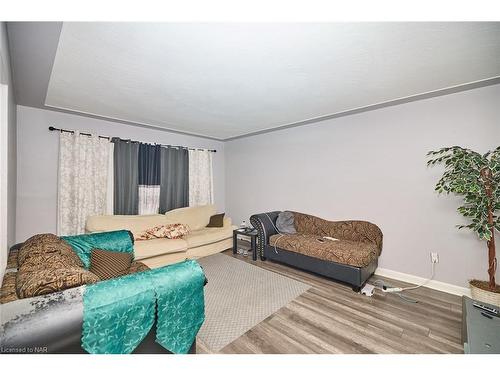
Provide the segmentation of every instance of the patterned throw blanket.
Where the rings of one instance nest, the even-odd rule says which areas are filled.
[[[107,280],[86,286],[83,297],[84,308],[82,334],[82,347],[89,353],[107,353],[120,354],[131,353],[147,335],[156,320],[157,342],[173,353],[187,353],[191,346],[204,320],[204,292],[205,276],[203,270],[195,260],[187,260],[185,262]],[[133,253],[133,240],[130,231],[117,231],[61,237],[70,244],[88,270],[92,249],[97,248],[105,250],[128,252]]]
[[[181,263],[105,281],[87,286],[83,295],[84,307],[82,334],[82,346],[87,352],[98,354],[110,353],[117,354],[131,353],[147,335],[157,318],[156,341],[172,353],[187,353],[191,346],[205,318],[204,311],[204,291],[205,275],[199,264],[193,260],[188,260]]]

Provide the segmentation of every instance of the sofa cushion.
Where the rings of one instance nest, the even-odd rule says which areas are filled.
[[[212,215],[216,214],[216,209],[215,205],[206,205],[202,206],[188,207],[176,209],[166,212],[164,216],[170,224],[180,223],[188,225],[191,231],[195,231],[206,227],[209,222]]]
[[[158,215],[103,215],[91,216],[87,219],[86,226],[86,232],[100,232],[118,230],[126,229],[132,232],[134,236],[150,228],[160,225],[164,225],[168,224],[164,215],[156,214]]]
[[[378,250],[377,255],[381,254],[383,236],[382,232],[378,226],[370,222],[357,220],[331,221],[303,213],[293,212],[294,215],[295,227],[298,233],[322,236],[328,236],[344,240],[358,242],[370,242],[376,245]]]
[[[334,241],[325,239],[323,243],[317,240],[322,236],[303,234],[275,234],[270,237],[269,244],[272,246],[316,258],[357,267],[365,267],[378,256],[378,249],[376,244],[368,242],[361,242],[345,240],[338,240]]]
[[[130,267],[132,262],[132,254],[128,253],[111,251],[99,249],[93,249],[91,253],[90,267],[89,271],[93,273],[103,280],[119,277],[128,273]]]
[[[137,241],[134,246],[135,258],[137,260],[143,259],[151,257],[165,254],[181,252],[186,252],[188,247],[187,242],[183,239],[166,239],[163,238],[159,239],[154,239],[142,241]]]
[[[19,298],[27,298],[59,291],[87,284],[95,283],[99,281],[99,277],[83,268],[64,268],[60,269],[43,269],[31,272],[18,272],[16,280],[16,290]]]
[[[201,246],[217,242],[228,238],[232,238],[232,230],[233,230],[231,226],[227,226],[222,228],[206,228],[199,230],[190,232],[185,238],[187,242],[189,248]]]

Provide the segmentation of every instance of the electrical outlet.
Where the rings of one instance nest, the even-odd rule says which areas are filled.
[[[439,263],[439,257],[438,253],[434,252],[431,252],[430,254],[431,258],[431,262],[434,263]]]

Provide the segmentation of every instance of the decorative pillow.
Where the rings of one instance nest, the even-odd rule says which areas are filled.
[[[62,268],[60,269],[46,269],[29,272],[18,272],[16,280],[16,290],[19,298],[27,298],[60,291],[71,288],[100,281],[98,276],[82,268]]]
[[[189,227],[184,224],[169,224],[167,225],[160,225],[146,230],[134,236],[134,240],[148,240],[158,238],[163,238],[176,239],[181,238],[189,233]]]
[[[167,235],[167,238],[172,239],[176,239],[181,238],[189,233],[189,228],[187,225],[183,224],[171,224],[170,227],[170,231]]]
[[[294,224],[294,216],[292,212],[288,211],[284,211],[280,213],[279,213],[278,217],[276,221],[276,227],[280,233],[285,234],[295,234],[296,230]]]
[[[211,216],[208,225],[205,227],[219,227],[217,228],[223,227],[224,224],[223,221],[225,213],[220,213],[222,214],[218,214]]]
[[[118,277],[129,273],[129,271],[132,261],[132,257],[130,253],[118,252],[99,249],[92,249],[91,256],[90,271],[96,275],[102,280]]]
[[[29,261],[31,269],[36,262],[44,268],[47,267],[47,262],[59,262],[61,257],[64,258],[66,265],[72,267],[83,267],[83,264],[78,256],[67,242],[52,234],[42,234],[40,235],[36,235],[27,240],[20,248],[17,259],[18,261],[18,267],[21,269],[24,263]],[[31,258],[41,258],[37,260]]]

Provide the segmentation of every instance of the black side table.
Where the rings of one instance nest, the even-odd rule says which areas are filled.
[[[238,235],[250,237],[251,243],[252,258],[255,262],[257,259],[257,247],[256,245],[258,233],[256,229],[250,228],[240,228],[242,229],[237,229],[233,230],[233,254],[237,254],[237,241]]]

